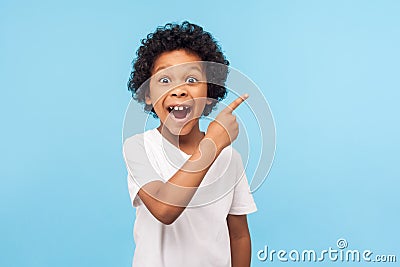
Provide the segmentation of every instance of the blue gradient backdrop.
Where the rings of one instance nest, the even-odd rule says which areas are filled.
[[[123,116],[130,97],[126,87],[132,60],[141,38],[165,22],[188,20],[201,25],[219,40],[232,65],[252,78],[267,96],[276,121],[277,147],[274,165],[265,183],[254,195],[259,209],[249,220],[253,243],[253,266],[284,266],[280,261],[259,262],[255,253],[266,245],[271,249],[321,249],[336,248],[336,240],[341,237],[346,238],[350,249],[370,249],[379,254],[395,254],[400,258],[399,233],[400,217],[399,212],[400,90],[400,3],[396,1],[217,1],[183,2],[165,1],[146,3],[142,1],[24,1],[1,0],[0,5],[1,166],[0,205],[0,266],[8,267],[15,266],[130,266],[134,248],[132,233],[134,209],[130,206],[126,182],[126,173],[121,150]],[[311,263],[291,263],[296,266],[309,266]],[[332,265],[353,265],[344,261]]]

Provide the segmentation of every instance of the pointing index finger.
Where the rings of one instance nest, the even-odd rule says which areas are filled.
[[[233,112],[233,110],[234,110],[248,98],[250,96],[247,94],[245,94],[239,97],[231,103],[225,108],[227,111],[228,112]]]

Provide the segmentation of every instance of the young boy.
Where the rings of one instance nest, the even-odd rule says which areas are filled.
[[[134,236],[136,247],[132,265],[136,267],[229,267],[250,267],[251,245],[246,215],[257,210],[250,192],[240,156],[230,145],[236,138],[239,131],[236,119],[232,112],[246,99],[247,95],[238,98],[217,115],[215,120],[210,123],[206,133],[200,131],[199,118],[210,113],[217,102],[225,97],[226,89],[223,85],[226,79],[228,62],[214,38],[200,27],[185,21],[181,24],[168,24],[158,29],[141,42],[128,85],[136,100],[146,105],[144,109],[160,119],[160,127],[130,137],[124,142],[123,149],[128,171],[128,186],[132,204],[136,209],[136,219],[134,227]],[[214,63],[226,67],[225,72],[211,73],[207,62]],[[214,83],[206,82],[213,74],[220,80]]]

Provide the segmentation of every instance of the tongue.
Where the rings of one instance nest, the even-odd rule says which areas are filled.
[[[181,119],[185,118],[187,114],[187,110],[185,109],[183,110],[173,110],[173,115],[176,117],[174,118]]]

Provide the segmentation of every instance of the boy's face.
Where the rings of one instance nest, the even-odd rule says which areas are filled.
[[[162,53],[155,61],[150,82],[150,90],[145,99],[146,104],[152,105],[162,124],[174,135],[188,135],[196,125],[198,130],[198,119],[202,114],[206,104],[211,104],[211,100],[207,100],[207,89],[206,76],[200,58],[195,54],[189,53],[184,50],[176,50]]]

